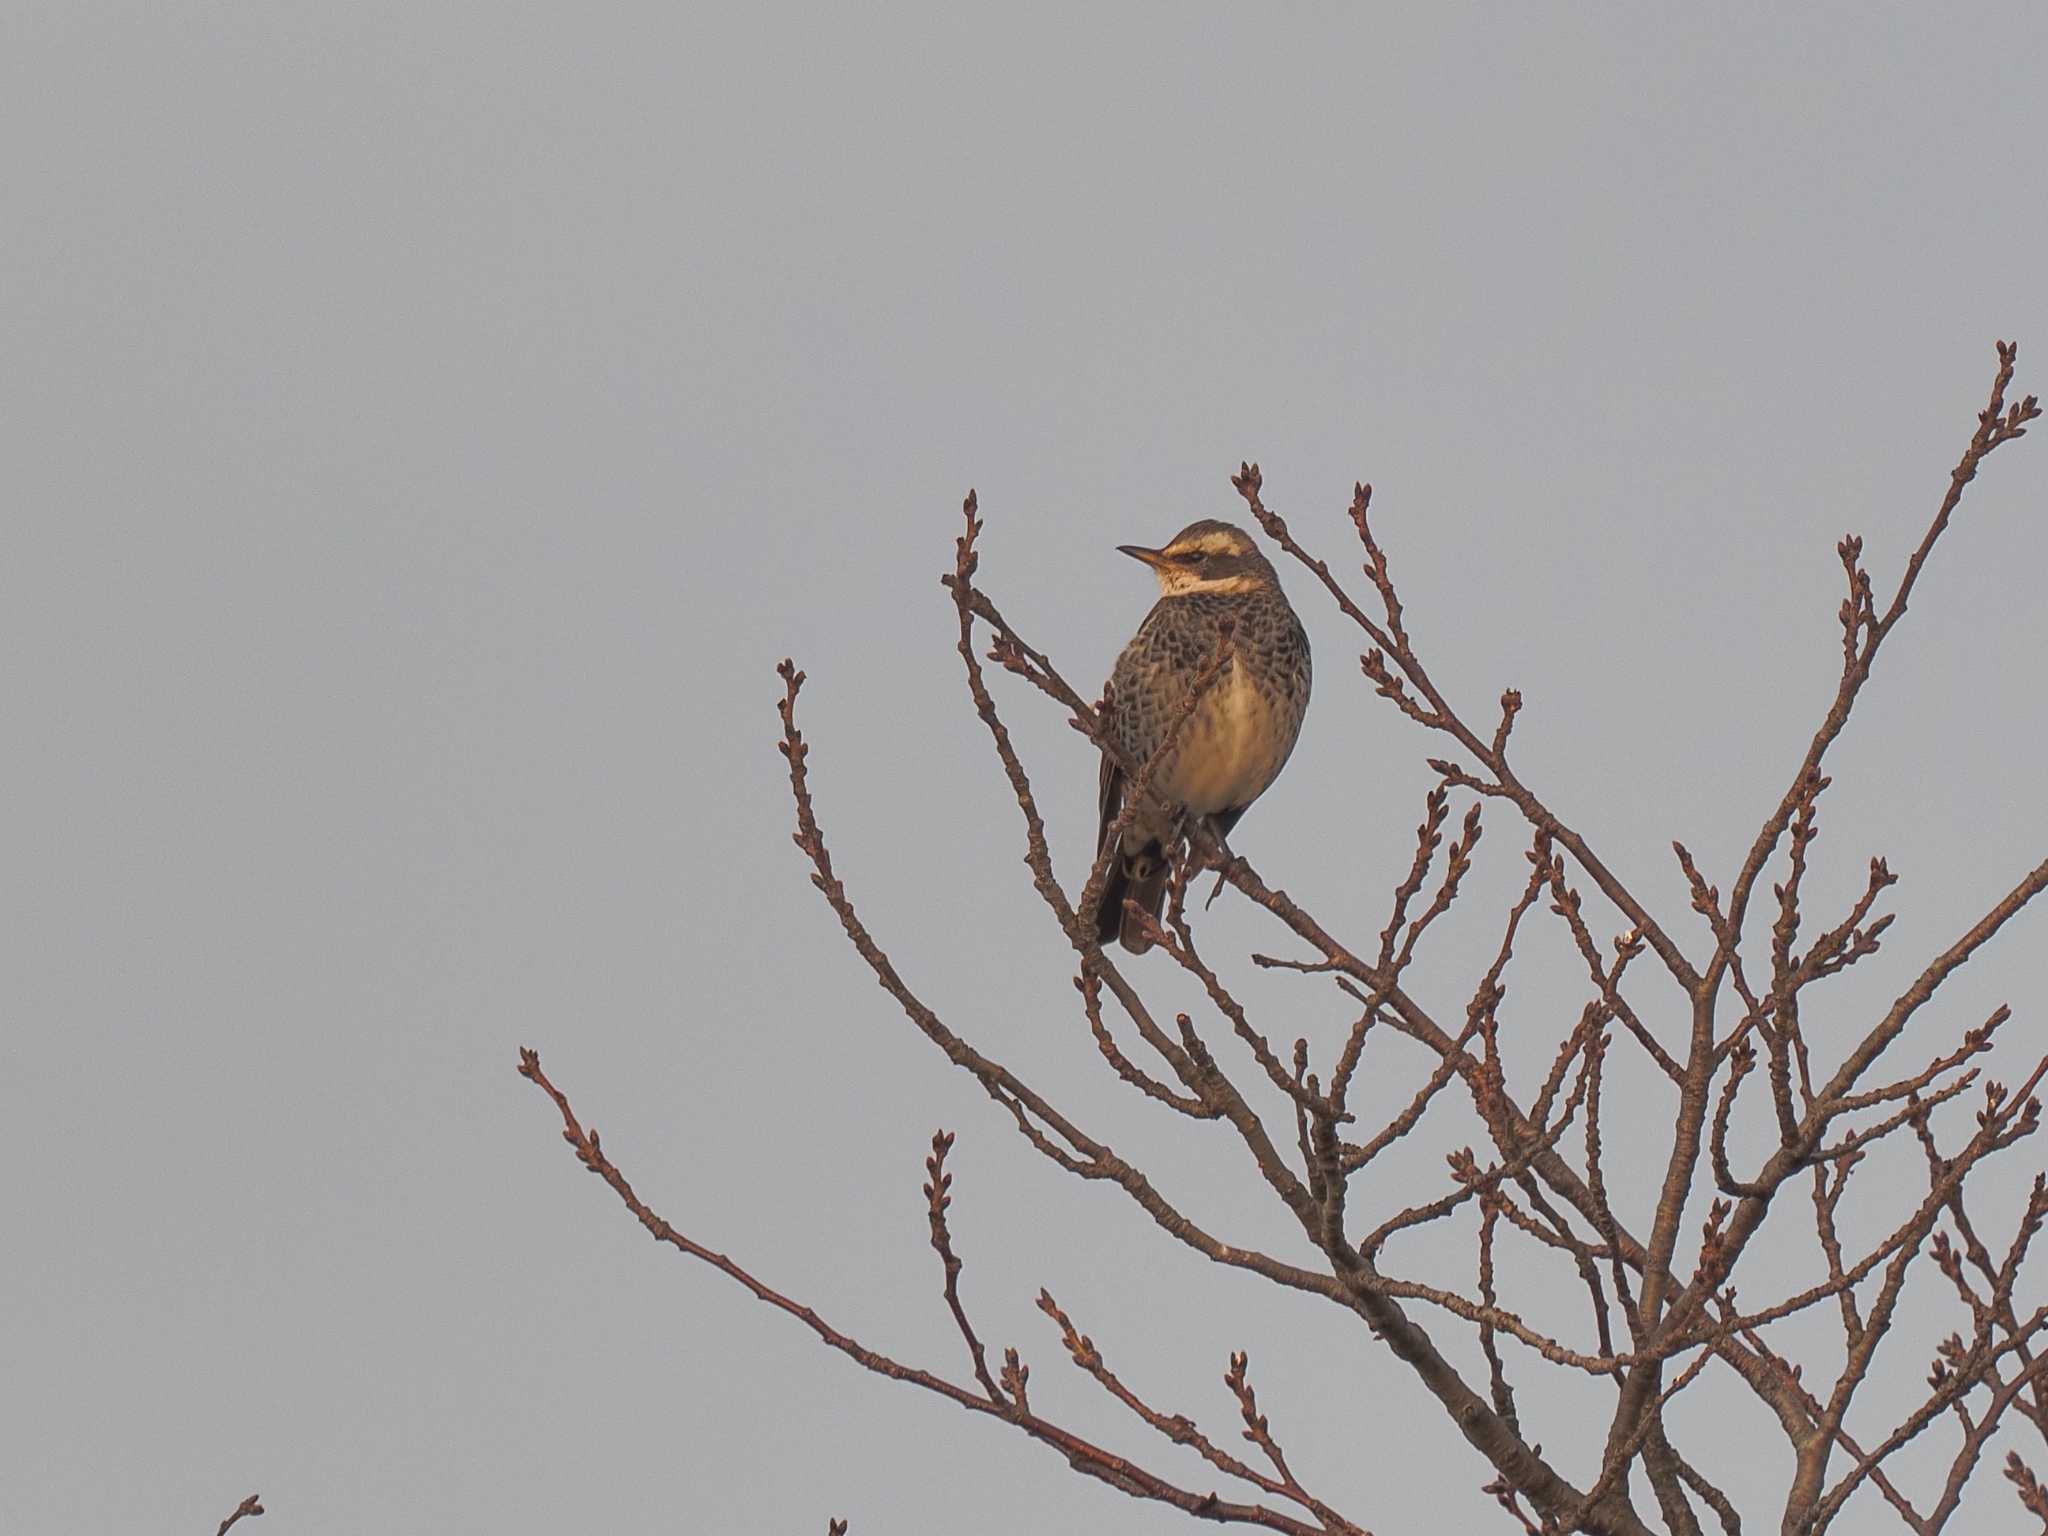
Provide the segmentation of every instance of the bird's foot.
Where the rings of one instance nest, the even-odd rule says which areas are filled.
[[[1200,819],[1201,829],[1214,848],[1204,856],[1203,867],[1216,871],[1216,882],[1204,904],[1204,911],[1211,907],[1227,882],[1227,868],[1237,858],[1228,843],[1224,832],[1213,817],[1205,816]]]

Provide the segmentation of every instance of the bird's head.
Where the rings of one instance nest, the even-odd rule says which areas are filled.
[[[1162,595],[1175,596],[1193,593],[1243,594],[1278,585],[1274,569],[1249,536],[1235,525],[1207,518],[1190,524],[1161,547],[1119,546],[1120,551],[1154,568]]]

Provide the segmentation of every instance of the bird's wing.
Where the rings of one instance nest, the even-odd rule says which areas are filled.
[[[1124,776],[1122,768],[1111,754],[1105,750],[1102,755],[1099,785],[1099,816],[1097,852],[1099,857],[1110,829],[1122,808]]]

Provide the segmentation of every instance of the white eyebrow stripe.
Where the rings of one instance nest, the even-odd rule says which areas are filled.
[[[1230,555],[1244,552],[1239,541],[1226,531],[1210,531],[1190,541],[1174,545],[1164,552],[1172,557],[1198,553]]]

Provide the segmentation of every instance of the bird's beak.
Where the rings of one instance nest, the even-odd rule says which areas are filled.
[[[1148,547],[1126,545],[1117,547],[1120,552],[1139,560],[1156,569],[1166,569],[1171,567],[1173,563],[1162,551]]]

